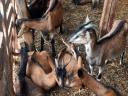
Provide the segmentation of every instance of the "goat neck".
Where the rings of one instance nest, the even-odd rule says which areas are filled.
[[[97,41],[97,36],[95,31],[91,32],[88,31],[84,34],[86,34],[86,38],[85,36],[86,40],[87,40],[85,44],[84,43],[85,48],[86,52],[85,50],[87,56],[92,57],[94,56],[95,52],[96,50],[97,52],[97,43],[96,45]]]

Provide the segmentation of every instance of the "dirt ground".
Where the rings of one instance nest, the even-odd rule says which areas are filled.
[[[64,28],[65,34],[64,32],[64,37],[66,40],[76,28],[76,27],[84,21],[87,15],[89,16],[92,21],[93,19],[98,26],[101,17],[103,5],[103,0],[100,1],[102,1],[100,5],[96,9],[92,10],[91,8],[91,4],[89,4],[82,6],[77,6],[72,3],[71,0],[62,0],[64,10]],[[123,65],[119,65],[119,60],[117,59],[107,65],[106,66],[103,72],[103,76],[101,82],[102,83],[106,86],[110,86],[117,90],[123,96],[128,96],[128,61],[128,42],[127,45],[125,57],[125,64]],[[93,92],[92,92],[88,89],[87,88],[79,90],[67,89],[68,88],[64,89],[57,88],[48,93],[48,96],[93,96]],[[117,0],[117,6],[115,19],[120,19],[122,18],[128,20],[128,0]],[[57,52],[59,52],[59,50],[63,48],[63,44],[62,43],[59,39],[55,40],[57,41],[56,44]],[[83,50],[82,48],[81,50]]]

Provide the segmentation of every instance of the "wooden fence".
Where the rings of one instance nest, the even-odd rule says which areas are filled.
[[[12,77],[12,66],[13,68],[12,61],[12,51],[14,51],[14,47],[15,45],[13,41],[17,40],[16,39],[16,34],[14,25],[15,19],[15,14],[13,6],[14,5],[14,1],[10,0],[1,0],[0,3],[0,12],[2,16],[2,22],[1,21],[0,23],[2,23],[2,28],[2,32],[0,32],[0,96],[14,96],[13,86]]]

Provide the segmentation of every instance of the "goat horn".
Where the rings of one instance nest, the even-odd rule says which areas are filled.
[[[50,0],[49,6],[45,13],[44,13],[43,17],[44,17],[49,13],[47,12],[51,11],[51,9],[53,9],[55,5],[56,1],[57,0]]]
[[[72,47],[71,49],[73,53],[74,58],[77,59],[77,55],[74,49]]]
[[[88,14],[85,21],[85,23],[86,23],[90,21]]]
[[[56,57],[55,59],[55,64],[57,68],[58,66],[58,61]]]
[[[64,41],[63,37],[62,39],[61,39],[64,44],[69,48],[70,48],[70,45]]]
[[[63,37],[62,40],[62,41],[70,50],[71,48],[72,53],[75,58],[76,59],[77,59],[77,55],[74,49],[75,48],[70,47],[70,45],[64,41]]]

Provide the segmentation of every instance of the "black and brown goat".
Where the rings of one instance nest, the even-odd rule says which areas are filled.
[[[78,69],[82,68],[84,66],[82,61],[82,57],[80,56],[78,52],[75,48],[74,45],[70,45],[70,49],[69,47],[63,49],[63,51],[62,49],[58,55],[58,62],[57,60],[58,64],[58,68],[62,70],[62,73],[66,74],[62,77],[61,75],[60,78],[61,78],[63,82],[65,87],[68,87],[78,89],[82,87],[81,81],[77,74]],[[71,48],[72,46],[72,50]]]
[[[58,70],[53,63],[53,62],[50,56],[50,55],[45,51],[40,52],[34,52],[33,55],[28,58],[28,61],[26,57],[26,54],[24,54],[21,60],[23,60],[21,64],[23,65],[19,69],[23,71],[19,71],[19,75],[18,76],[19,78],[20,90],[19,94],[26,94],[24,95],[28,94],[27,91],[29,91],[28,86],[30,85],[28,85],[26,80],[25,77],[26,75],[26,78],[30,78],[34,84],[43,90],[44,91],[42,92],[47,91],[52,88],[56,86],[57,83],[61,88],[63,85],[59,78],[58,74]],[[27,85],[22,85],[20,84],[25,84]],[[25,67],[25,66],[26,65],[26,67],[27,68],[22,68]],[[27,62],[27,66],[26,63],[26,60]],[[24,69],[25,69],[27,70],[25,71]],[[26,88],[21,88],[24,87]],[[24,63],[25,63],[24,65],[23,63]]]
[[[17,15],[17,20],[18,18],[17,23],[18,23],[19,19],[24,19],[22,18],[27,19],[34,19],[39,18],[43,17],[42,18],[46,16],[49,12],[50,11],[52,11],[56,6],[58,2],[57,0],[35,0],[31,1],[31,2],[27,7],[27,3],[26,0],[15,0],[15,7]],[[24,34],[23,33],[22,38],[19,38],[19,42],[26,42],[30,50],[31,50],[31,44],[33,43],[34,37],[34,32],[33,28],[31,32],[30,29],[32,28],[26,28]],[[44,40],[42,38],[41,42],[42,42],[41,50],[43,50],[43,44]],[[52,23],[56,21],[51,20]],[[15,25],[17,25],[17,29],[18,28],[18,24]],[[53,13],[57,14],[54,12],[53,12]],[[54,19],[51,17],[50,17],[50,18]],[[55,41],[50,41],[53,42]],[[20,25],[19,27],[21,27]],[[45,19],[44,20],[45,22]]]
[[[56,28],[60,26],[60,30],[61,29],[63,20],[62,11],[62,6],[60,1],[59,0],[55,0],[56,4],[52,10],[49,8],[46,10],[46,13],[44,13],[43,17],[39,19],[20,19],[19,21],[21,24],[21,30],[19,31],[19,35],[18,35],[19,37],[23,35],[23,34],[26,29],[27,28],[31,28],[39,31],[46,32],[48,31],[49,32],[53,35],[52,36],[54,35]]]
[[[124,54],[125,47],[126,45],[127,39],[126,39],[128,31],[128,26],[125,20],[119,20],[115,21],[112,28],[110,32],[101,38],[99,40],[96,34],[96,30],[95,25],[91,22],[90,21],[88,17],[85,24],[83,24],[83,28],[82,26],[70,39],[70,42],[78,44],[84,44],[85,48],[86,56],[87,63],[89,64],[90,72],[91,75],[93,73],[93,69],[94,65],[97,65],[99,67],[99,71],[97,79],[100,80],[101,78],[102,69],[105,65],[106,60],[110,60],[119,56],[122,54]],[[123,63],[123,57],[121,57],[121,61],[119,62]]]
[[[120,96],[118,95],[114,92],[115,91],[109,88],[107,88],[103,85],[97,81],[92,77],[84,70],[82,68],[78,70],[78,75],[81,80],[83,87],[87,87],[88,88],[93,92],[97,95],[95,96]]]

